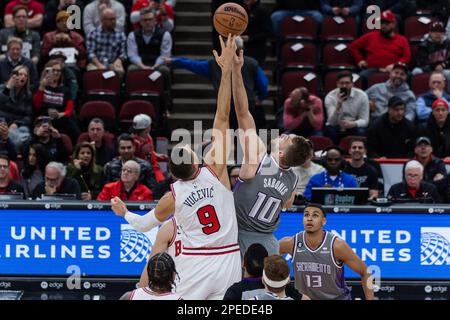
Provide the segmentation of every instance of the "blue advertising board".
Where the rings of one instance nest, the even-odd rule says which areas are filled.
[[[156,236],[157,228],[145,234],[135,231],[121,218],[106,210],[49,210],[5,209],[0,211],[0,275],[53,276],[66,276],[75,265],[85,277],[138,277],[141,273]],[[334,232],[347,241],[350,246],[363,260],[367,265],[378,269],[382,279],[450,279],[450,214],[370,213],[359,213],[336,213],[328,214],[325,229]],[[277,238],[293,235],[302,230],[302,216],[298,213],[282,213],[280,226],[276,233]],[[352,272],[346,269],[346,277],[352,278],[358,277]]]

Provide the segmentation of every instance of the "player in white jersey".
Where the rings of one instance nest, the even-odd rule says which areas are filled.
[[[158,253],[149,259],[147,266],[148,281],[146,286],[126,293],[119,299],[124,300],[183,300],[179,295],[172,292],[172,291],[177,273],[174,262],[170,255],[166,253]]]
[[[231,94],[231,81],[232,65],[236,50],[235,37],[230,35],[226,44],[220,38],[222,49],[221,57],[214,50],[214,55],[218,64],[222,68],[222,73],[217,102],[217,109],[214,122],[211,150],[206,154],[204,159],[205,165],[201,169],[196,154],[187,146],[173,148],[169,166],[171,173],[177,180],[171,187],[171,192],[164,195],[158,203],[155,209],[143,216],[137,215],[128,211],[124,203],[117,197],[111,200],[112,208],[116,214],[122,216],[134,227],[139,231],[147,231],[162,223],[173,213],[177,220],[178,226],[183,234],[180,258],[187,270],[180,271],[180,283],[177,287],[177,292],[187,299],[222,299],[228,287],[241,279],[241,262],[238,243],[237,224],[233,194],[230,189],[230,184],[227,172],[227,160],[229,154],[231,139],[228,131]]]

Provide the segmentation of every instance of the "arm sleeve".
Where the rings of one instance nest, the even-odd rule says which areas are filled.
[[[370,111],[369,110],[369,102],[367,94],[364,93],[361,103],[359,107],[359,119],[356,120],[357,127],[361,128],[359,127],[365,128],[368,126],[369,120]]]
[[[257,71],[256,85],[256,89],[258,93],[259,100],[263,100],[267,97],[268,93],[268,84],[269,82],[266,76],[260,66],[258,66]]]
[[[325,105],[328,117],[327,121],[329,125],[333,125],[334,126],[338,124],[338,115],[336,111],[336,104],[337,102],[335,97],[333,91],[326,96],[325,101]]]
[[[135,40],[135,36],[133,32],[131,32],[128,37],[127,40],[127,51],[130,62],[136,65],[142,63],[142,60],[138,53],[138,48]]]
[[[209,79],[209,71],[208,60],[194,60],[186,58],[175,58],[172,63],[175,68],[187,69],[188,70],[196,74],[200,75]]]
[[[404,99],[404,101],[406,100],[406,112],[405,116],[406,118],[414,123],[416,114],[415,115],[416,106],[416,102],[414,94],[411,91],[411,96],[406,99]]]
[[[160,56],[156,59],[155,64],[161,65],[164,64],[164,58],[166,58],[170,57],[172,48],[172,39],[169,32],[166,31],[164,34],[161,45],[160,50]]]
[[[322,129],[323,122],[324,118],[323,108],[323,104],[321,99],[317,97],[311,97],[312,99],[312,105],[314,116],[313,120],[311,124],[314,129],[318,131]]]
[[[365,59],[361,53],[362,50],[366,45],[367,40],[370,33],[367,33],[367,34],[359,38],[354,40],[349,46],[349,51],[351,55],[357,64],[361,61]]]
[[[399,60],[399,61],[404,63],[408,65],[411,59],[411,52],[408,40],[406,38],[402,37],[402,42],[403,42],[401,46],[403,50],[402,55]]]
[[[431,110],[430,108],[426,106],[425,101],[423,98],[424,97],[419,97],[416,102],[416,110],[417,116],[419,120],[423,120],[427,119],[431,112]]]
[[[162,223],[156,218],[155,213],[155,209],[153,209],[143,216],[135,214],[131,212],[127,212],[124,217],[127,222],[134,228],[138,231],[142,232],[146,232],[151,230]]]
[[[107,201],[111,199],[111,197],[109,193],[109,187],[108,189],[105,185],[97,197],[97,200],[100,201]]]
[[[96,57],[96,48],[95,42],[96,44],[94,32],[89,32],[86,39],[86,43],[88,55],[88,59],[91,60]]]
[[[329,0],[320,0],[320,4],[322,9],[322,12],[326,14],[327,15],[331,15],[332,13],[332,8],[330,4]]]
[[[64,111],[64,113],[67,117],[71,117],[73,113],[74,107],[74,101],[72,99],[68,99],[70,100],[67,100],[66,107]]]

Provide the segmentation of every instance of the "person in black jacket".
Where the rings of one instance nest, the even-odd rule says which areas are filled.
[[[414,124],[405,118],[405,104],[401,98],[394,96],[388,100],[388,112],[384,114],[372,124],[369,128],[367,136],[368,148],[369,157],[407,158],[411,157],[416,134]]]
[[[433,149],[434,155],[440,158],[445,158],[450,156],[450,119],[448,116],[448,104],[445,100],[439,99],[434,101],[432,105],[432,112],[425,126],[421,127],[420,130],[421,134],[430,138]]]
[[[411,160],[406,163],[405,168],[404,181],[396,184],[392,185],[388,193],[388,198],[395,202],[409,202],[436,203],[440,203],[442,200],[436,187],[432,184],[423,180],[424,167],[416,160]]]

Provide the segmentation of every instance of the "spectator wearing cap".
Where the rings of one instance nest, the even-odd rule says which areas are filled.
[[[423,180],[424,168],[422,164],[416,160],[411,160],[406,163],[404,173],[404,181],[395,184],[391,186],[388,192],[388,198],[390,198],[394,201],[408,202],[409,201],[414,202],[435,203],[439,203],[442,201],[437,189],[434,185]]]
[[[107,142],[105,138],[105,125],[103,120],[99,118],[94,118],[89,122],[88,129],[88,141],[95,144],[96,162],[99,165],[103,166],[114,158],[116,154],[114,150],[112,145]]]
[[[118,32],[124,32],[125,28],[126,11],[122,3],[118,1],[114,0],[95,0],[86,5],[83,11],[83,30],[86,36],[88,36],[90,32],[97,28],[101,27],[103,18],[102,17],[104,9],[109,9],[113,11],[116,15],[117,23],[114,23],[113,29]]]
[[[430,28],[430,32],[424,36],[418,48],[416,62],[417,60],[416,66],[411,73],[414,75],[426,72],[434,72],[432,71],[442,72],[447,80],[447,88],[450,89],[449,83],[450,79],[450,39],[445,34],[445,29],[443,23],[438,21],[436,21],[431,23]]]
[[[54,30],[58,27],[55,23],[55,19],[57,17],[58,13],[62,11],[66,11],[69,6],[75,5],[83,11],[86,1],[80,0],[48,0],[45,6],[45,13],[44,17],[43,30],[47,32]]]
[[[3,154],[0,154],[0,194],[5,194],[5,193],[9,194],[22,193],[23,196],[24,194],[24,190],[22,186],[15,181],[11,179],[9,175],[10,166],[10,162],[9,157]]]
[[[108,201],[115,197],[119,197],[122,201],[152,201],[153,199],[152,191],[143,184],[139,182],[140,170],[140,165],[136,161],[128,160],[122,165],[120,178],[118,181],[106,184],[96,199],[100,201]]]
[[[370,117],[371,124],[388,110],[388,100],[394,96],[401,98],[406,107],[406,112],[405,117],[409,120],[413,122],[415,121],[416,99],[415,95],[410,89],[406,81],[407,79],[407,74],[408,70],[405,64],[400,63],[396,63],[390,73],[389,80],[383,83],[379,83],[375,84],[366,90],[369,99]]]
[[[392,158],[409,158],[412,156],[412,152],[416,135],[415,125],[405,117],[406,106],[403,100],[396,96],[392,96],[388,102],[388,111],[378,118],[368,130],[367,139],[369,157],[377,158],[381,157]]]
[[[65,54],[61,51],[53,51],[49,57],[50,60],[48,62],[52,61],[60,64],[62,69],[61,70],[62,77],[65,88],[66,87],[69,89],[71,98],[75,102],[77,99],[79,87],[77,78],[80,79],[81,75],[79,68],[68,67],[65,63],[67,59]]]
[[[27,8],[27,14],[26,18],[28,26],[33,29],[40,29],[43,23],[44,8],[43,4],[38,1],[34,0],[11,0],[5,8],[4,17],[4,24],[6,28],[14,26],[14,19],[13,15],[14,13],[14,9],[19,6]]]
[[[420,124],[425,123],[428,119],[431,113],[432,109],[432,105],[436,100],[441,99],[447,101],[447,104],[450,100],[450,95],[445,92],[446,84],[446,79],[443,73],[439,71],[434,71],[431,75],[429,79],[429,86],[430,90],[418,98],[416,104],[416,110],[417,118]]]
[[[28,11],[26,7],[15,7],[13,13],[13,19],[14,25],[8,28],[0,30],[0,45],[2,49],[2,54],[4,54],[7,48],[7,44],[9,39],[13,37],[19,38],[23,41],[22,50],[22,55],[26,58],[31,60],[35,65],[39,62],[41,45],[40,41],[41,41],[39,33],[30,29],[28,25]]]
[[[349,51],[355,61],[361,70],[360,75],[363,79],[368,79],[369,76],[377,72],[392,72],[395,63],[400,62],[406,65],[410,62],[411,54],[408,40],[403,36],[395,33],[396,18],[394,14],[389,10],[381,12],[381,29],[373,32],[368,32],[352,42],[349,47]]]
[[[450,119],[448,115],[449,111],[447,101],[439,99],[433,102],[431,115],[428,119],[425,125],[423,125],[420,129],[421,134],[430,138],[433,151],[434,155],[440,158],[445,158],[450,157]]]
[[[335,144],[339,144],[340,139],[349,135],[353,135],[364,136],[369,122],[369,103],[367,95],[363,90],[353,87],[352,73],[348,71],[342,71],[337,76],[337,88],[328,93],[325,98],[325,106],[328,117],[325,128],[325,135],[331,138]]]
[[[144,114],[139,114],[134,117],[133,122],[133,132],[132,136],[135,148],[135,156],[145,160],[149,161],[153,168],[153,169],[157,183],[165,179],[158,163],[158,160],[162,161],[163,160],[167,161],[168,159],[167,155],[162,155],[155,152],[153,140],[150,134],[152,120],[148,115]]]

